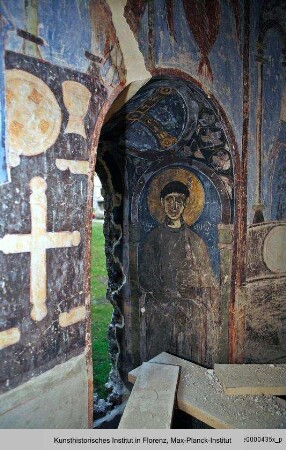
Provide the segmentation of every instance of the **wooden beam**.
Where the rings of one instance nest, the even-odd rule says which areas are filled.
[[[286,395],[286,364],[215,364],[214,371],[222,385],[226,395]]]
[[[161,364],[143,363],[129,398],[118,428],[123,429],[169,429],[171,426],[176,392],[179,374],[179,366]]]
[[[286,404],[285,400],[270,396],[228,396],[224,394],[223,389],[212,369],[207,369],[190,362],[164,352],[151,360],[149,362],[160,364],[176,365],[181,367],[179,383],[177,393],[177,402],[178,408],[210,426],[214,428],[270,429],[282,428],[286,428]],[[129,381],[134,382],[140,374],[140,366],[129,373]]]

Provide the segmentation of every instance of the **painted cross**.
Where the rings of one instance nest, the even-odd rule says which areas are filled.
[[[31,234],[15,234],[5,235],[0,241],[0,250],[7,254],[29,252],[31,255],[30,301],[33,305],[31,313],[32,320],[40,321],[47,315],[46,300],[47,295],[46,290],[47,279],[46,270],[46,249],[55,248],[73,247],[79,245],[81,238],[79,231],[70,232],[66,231],[58,232],[47,232],[46,228],[47,218],[47,198],[45,193],[47,185],[44,179],[40,177],[35,177],[30,180],[30,185],[32,192],[30,196],[31,214]]]

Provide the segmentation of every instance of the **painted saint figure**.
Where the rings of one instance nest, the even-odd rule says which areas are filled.
[[[184,358],[207,365],[212,365],[215,358],[215,351],[216,342],[214,328],[218,326],[218,288],[212,269],[207,247],[202,238],[192,231],[185,222],[183,216],[186,207],[190,199],[190,190],[185,184],[179,181],[171,181],[164,186],[160,194],[160,200],[165,216],[164,221],[151,231],[147,237],[142,247],[140,270],[140,283],[145,293],[146,317],[146,355],[148,359],[163,351],[168,351]]]

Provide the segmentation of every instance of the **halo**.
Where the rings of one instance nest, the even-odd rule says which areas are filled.
[[[172,181],[180,181],[188,187],[190,195],[189,200],[185,208],[183,215],[184,220],[187,225],[191,225],[197,221],[203,209],[205,201],[205,195],[203,186],[197,177],[192,173],[187,170],[180,168],[171,168],[173,169],[168,169],[155,176],[150,185],[148,193],[148,206],[151,216],[156,220],[161,223],[164,221],[165,215],[160,198],[160,194],[165,185]]]

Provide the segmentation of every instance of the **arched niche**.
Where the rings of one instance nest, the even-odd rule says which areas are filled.
[[[233,155],[234,145],[229,136],[227,125],[217,107],[203,91],[194,84],[178,77],[156,76],[137,92],[134,97],[105,124],[102,131],[98,153],[98,160],[103,159],[108,168],[107,155],[112,154],[120,162],[123,173],[124,185],[121,194],[123,200],[122,235],[125,250],[121,261],[126,282],[117,294],[124,318],[124,335],[121,340],[120,363],[123,379],[129,370],[160,351],[170,351],[207,366],[212,366],[215,361],[227,362],[228,344],[228,315],[231,287],[231,273],[233,246],[233,223],[235,215],[236,193],[234,186],[234,167],[237,155]],[[192,257],[202,258],[197,267],[209,266],[206,271],[198,270],[208,281],[192,286],[190,279],[187,285],[188,294],[183,299],[189,311],[188,316],[175,299],[169,301],[166,291],[162,293],[165,298],[162,308],[149,312],[150,300],[142,283],[142,271],[146,265],[142,260],[144,244],[150,234],[163,225],[164,219],[157,220],[148,203],[151,188],[156,198],[156,190],[160,184],[154,188],[154,180],[170,174],[177,172],[186,177],[190,174],[191,181],[201,187],[200,194],[203,198],[197,217],[184,225],[187,242],[183,243],[179,253],[182,257],[182,249],[190,244]],[[160,322],[165,313],[170,316],[175,315],[181,322],[177,346],[166,342],[166,321]],[[148,352],[148,343],[157,340],[163,343]],[[158,322],[151,326],[146,318],[149,313]],[[190,306],[196,304],[201,297],[203,305],[196,311]],[[190,264],[183,261],[188,273],[187,278],[192,278]],[[160,193],[157,192],[157,211],[161,208]],[[192,237],[196,241],[194,245],[200,247],[199,251],[193,250]],[[170,261],[177,258],[176,251],[168,257]],[[191,339],[181,328],[188,329]],[[172,311],[168,311],[168,301],[172,307]],[[192,321],[195,316],[196,325],[192,327]],[[175,329],[167,333],[176,333]],[[187,351],[192,345],[193,351]],[[110,173],[115,170],[110,166]],[[174,270],[178,269],[175,263]]]

